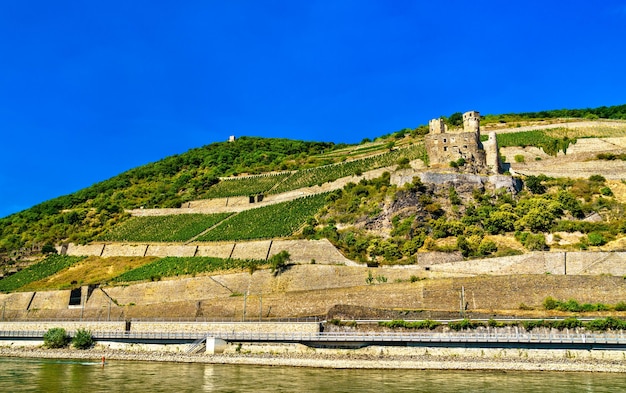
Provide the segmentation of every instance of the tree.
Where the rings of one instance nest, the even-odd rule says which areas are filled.
[[[463,120],[462,113],[460,112],[456,112],[449,116],[445,121],[450,127],[459,127],[463,125]]]

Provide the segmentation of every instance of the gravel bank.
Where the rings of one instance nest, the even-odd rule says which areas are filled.
[[[108,362],[115,360],[221,364],[326,368],[345,369],[413,369],[484,370],[539,371],[604,372],[626,373],[626,363],[618,359],[567,358],[558,353],[552,359],[540,358],[490,358],[471,356],[443,356],[421,355],[407,356],[362,354],[354,353],[324,353],[320,352],[308,353],[293,353],[271,354],[267,353],[255,354],[231,353],[218,355],[198,354],[186,354],[166,352],[143,352],[101,349],[97,348],[85,351],[70,349],[14,348],[0,347],[0,357],[71,359],[88,359],[96,362],[105,357]]]

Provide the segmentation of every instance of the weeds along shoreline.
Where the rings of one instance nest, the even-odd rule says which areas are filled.
[[[430,370],[467,370],[575,372],[593,372],[626,373],[626,351],[548,350],[440,348],[408,348],[370,347],[356,350],[317,349],[277,351],[273,348],[265,348],[255,352],[254,347],[238,352],[232,351],[221,354],[187,354],[179,352],[145,351],[112,349],[99,346],[87,350],[65,349],[47,349],[39,347],[14,347],[0,346],[0,357],[11,358],[70,359],[80,359],[98,362],[105,358],[107,364],[116,361],[166,362],[262,366],[301,367],[343,369],[397,369]]]

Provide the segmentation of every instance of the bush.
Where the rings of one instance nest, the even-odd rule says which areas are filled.
[[[546,310],[553,310],[557,308],[560,302],[550,296],[543,300],[543,305]]]
[[[514,157],[514,161],[517,163],[521,163],[525,162],[525,157],[522,155],[515,155]]]
[[[601,194],[605,196],[613,196],[613,194],[612,190],[608,187],[603,187],[599,189],[600,194]]]
[[[603,235],[597,232],[592,232],[587,235],[588,244],[592,246],[599,246],[603,245],[607,242],[606,241],[603,236]]]
[[[476,328],[481,326],[485,326],[484,323],[480,322],[474,322],[466,318],[465,319],[458,321],[453,321],[448,323],[448,327],[452,330],[456,331],[465,330],[476,329]]]
[[[525,184],[526,188],[530,190],[533,194],[544,194],[547,190],[546,186],[542,184],[542,180],[545,180],[545,176],[531,176],[533,175],[526,177]]]
[[[279,253],[273,256],[268,260],[270,267],[271,272],[276,276],[280,274],[286,267],[287,264],[290,260],[290,255],[285,249]]]
[[[75,348],[80,349],[87,349],[93,346],[94,340],[91,332],[88,330],[80,328],[76,332],[72,340],[72,344]]]
[[[47,348],[63,348],[67,346],[70,341],[70,338],[64,328],[50,328],[44,335],[44,346]]]

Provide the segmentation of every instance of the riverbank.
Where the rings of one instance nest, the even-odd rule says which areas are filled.
[[[99,347],[88,350],[62,349],[46,349],[38,347],[0,347],[0,357],[38,358],[53,359],[84,359],[92,361],[99,361],[104,357],[107,362],[119,361],[167,362],[299,367],[342,369],[405,369],[428,370],[479,370],[526,371],[599,372],[626,373],[625,353],[620,351],[521,350],[491,350],[467,351],[467,349],[415,348],[398,350],[385,347],[371,347],[358,350],[317,350],[286,352],[231,352],[218,355],[144,351],[115,350]]]

